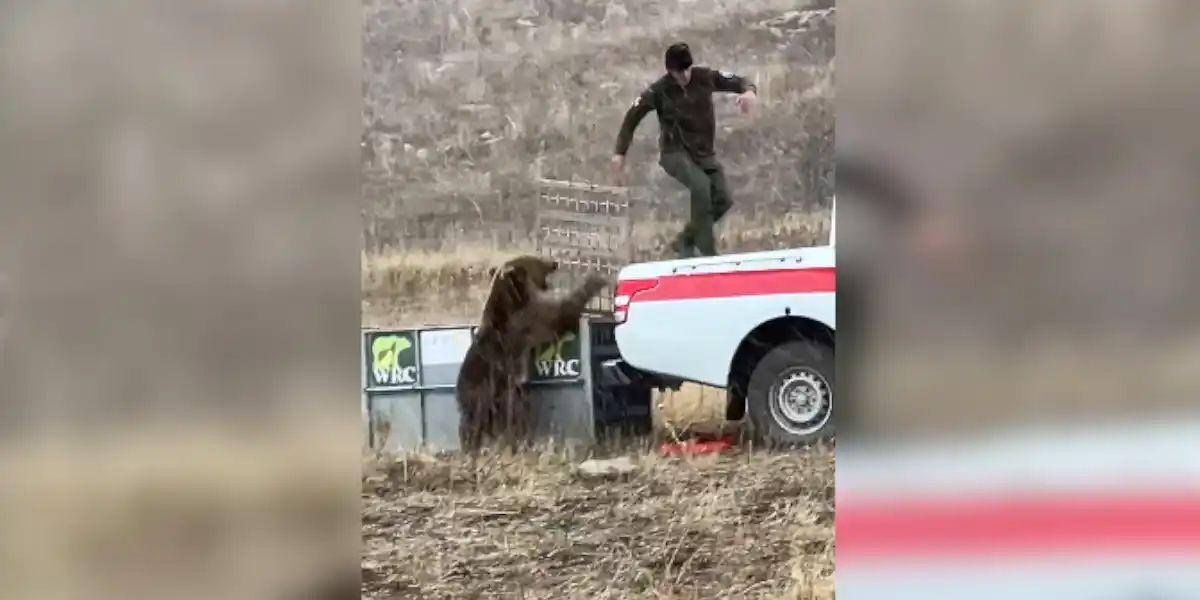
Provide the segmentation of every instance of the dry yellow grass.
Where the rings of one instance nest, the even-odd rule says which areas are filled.
[[[746,598],[833,599],[833,452],[825,449],[789,454],[747,453],[667,459],[647,452],[637,456],[635,471],[602,479],[584,475],[575,468],[578,457],[549,449],[540,452],[492,456],[476,461],[458,457],[412,457],[372,461],[364,475],[364,598],[680,598]]]
[[[537,252],[535,244],[527,240],[523,245],[498,246],[489,244],[435,245],[422,249],[390,249],[362,253],[363,324],[368,327],[390,327],[472,323],[477,319],[488,290],[487,270],[515,256]],[[830,213],[826,208],[790,213],[770,219],[752,220],[734,216],[721,226],[719,240],[723,253],[823,244],[828,241],[830,226]],[[630,242],[641,259],[664,258],[668,239],[682,227],[682,223],[640,223],[635,226]]]
[[[716,426],[723,425],[725,406],[725,390],[691,383],[683,385],[680,390],[670,390],[656,394],[654,401],[654,416],[657,429],[673,437],[682,437],[693,431],[710,431]]]

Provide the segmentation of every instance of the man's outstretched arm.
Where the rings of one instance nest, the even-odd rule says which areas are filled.
[[[623,157],[627,152],[632,142],[634,132],[646,115],[653,110],[651,90],[647,89],[638,96],[625,114],[617,139],[614,155]]]
[[[705,69],[704,75],[710,79],[713,87],[716,91],[731,93],[743,94],[749,92],[753,92],[757,95],[757,88],[748,78],[729,72],[719,71],[711,69]]]

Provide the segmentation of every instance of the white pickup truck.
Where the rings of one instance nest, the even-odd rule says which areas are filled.
[[[766,444],[784,446],[807,443],[833,434],[834,360],[836,317],[835,231],[826,246],[630,264],[619,272],[614,301],[615,337],[621,358],[604,362],[602,371],[606,379],[618,384],[647,384],[661,389],[691,382],[727,389],[726,419],[739,421],[748,415],[752,434]]]

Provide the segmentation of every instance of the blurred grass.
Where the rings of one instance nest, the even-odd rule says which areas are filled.
[[[355,459],[358,428],[340,412],[249,435],[235,429],[162,427],[92,433],[85,451],[74,438],[0,441],[0,467],[5,483],[0,492],[0,594],[7,598],[140,598],[143,590],[157,590],[161,597],[273,597],[282,590],[300,592],[352,582],[356,521],[356,498],[346,493],[354,484],[355,472],[345,467]]]

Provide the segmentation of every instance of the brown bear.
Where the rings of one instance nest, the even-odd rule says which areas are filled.
[[[528,441],[530,417],[524,391],[533,352],[539,347],[552,342],[565,333],[575,332],[588,302],[609,283],[604,277],[590,276],[585,283],[564,297],[556,298],[550,294],[549,276],[558,269],[557,261],[535,256],[520,256],[491,271],[493,281],[478,330],[464,358],[456,384],[456,398],[460,416],[459,441],[463,452],[476,453],[488,440],[513,445]]]

